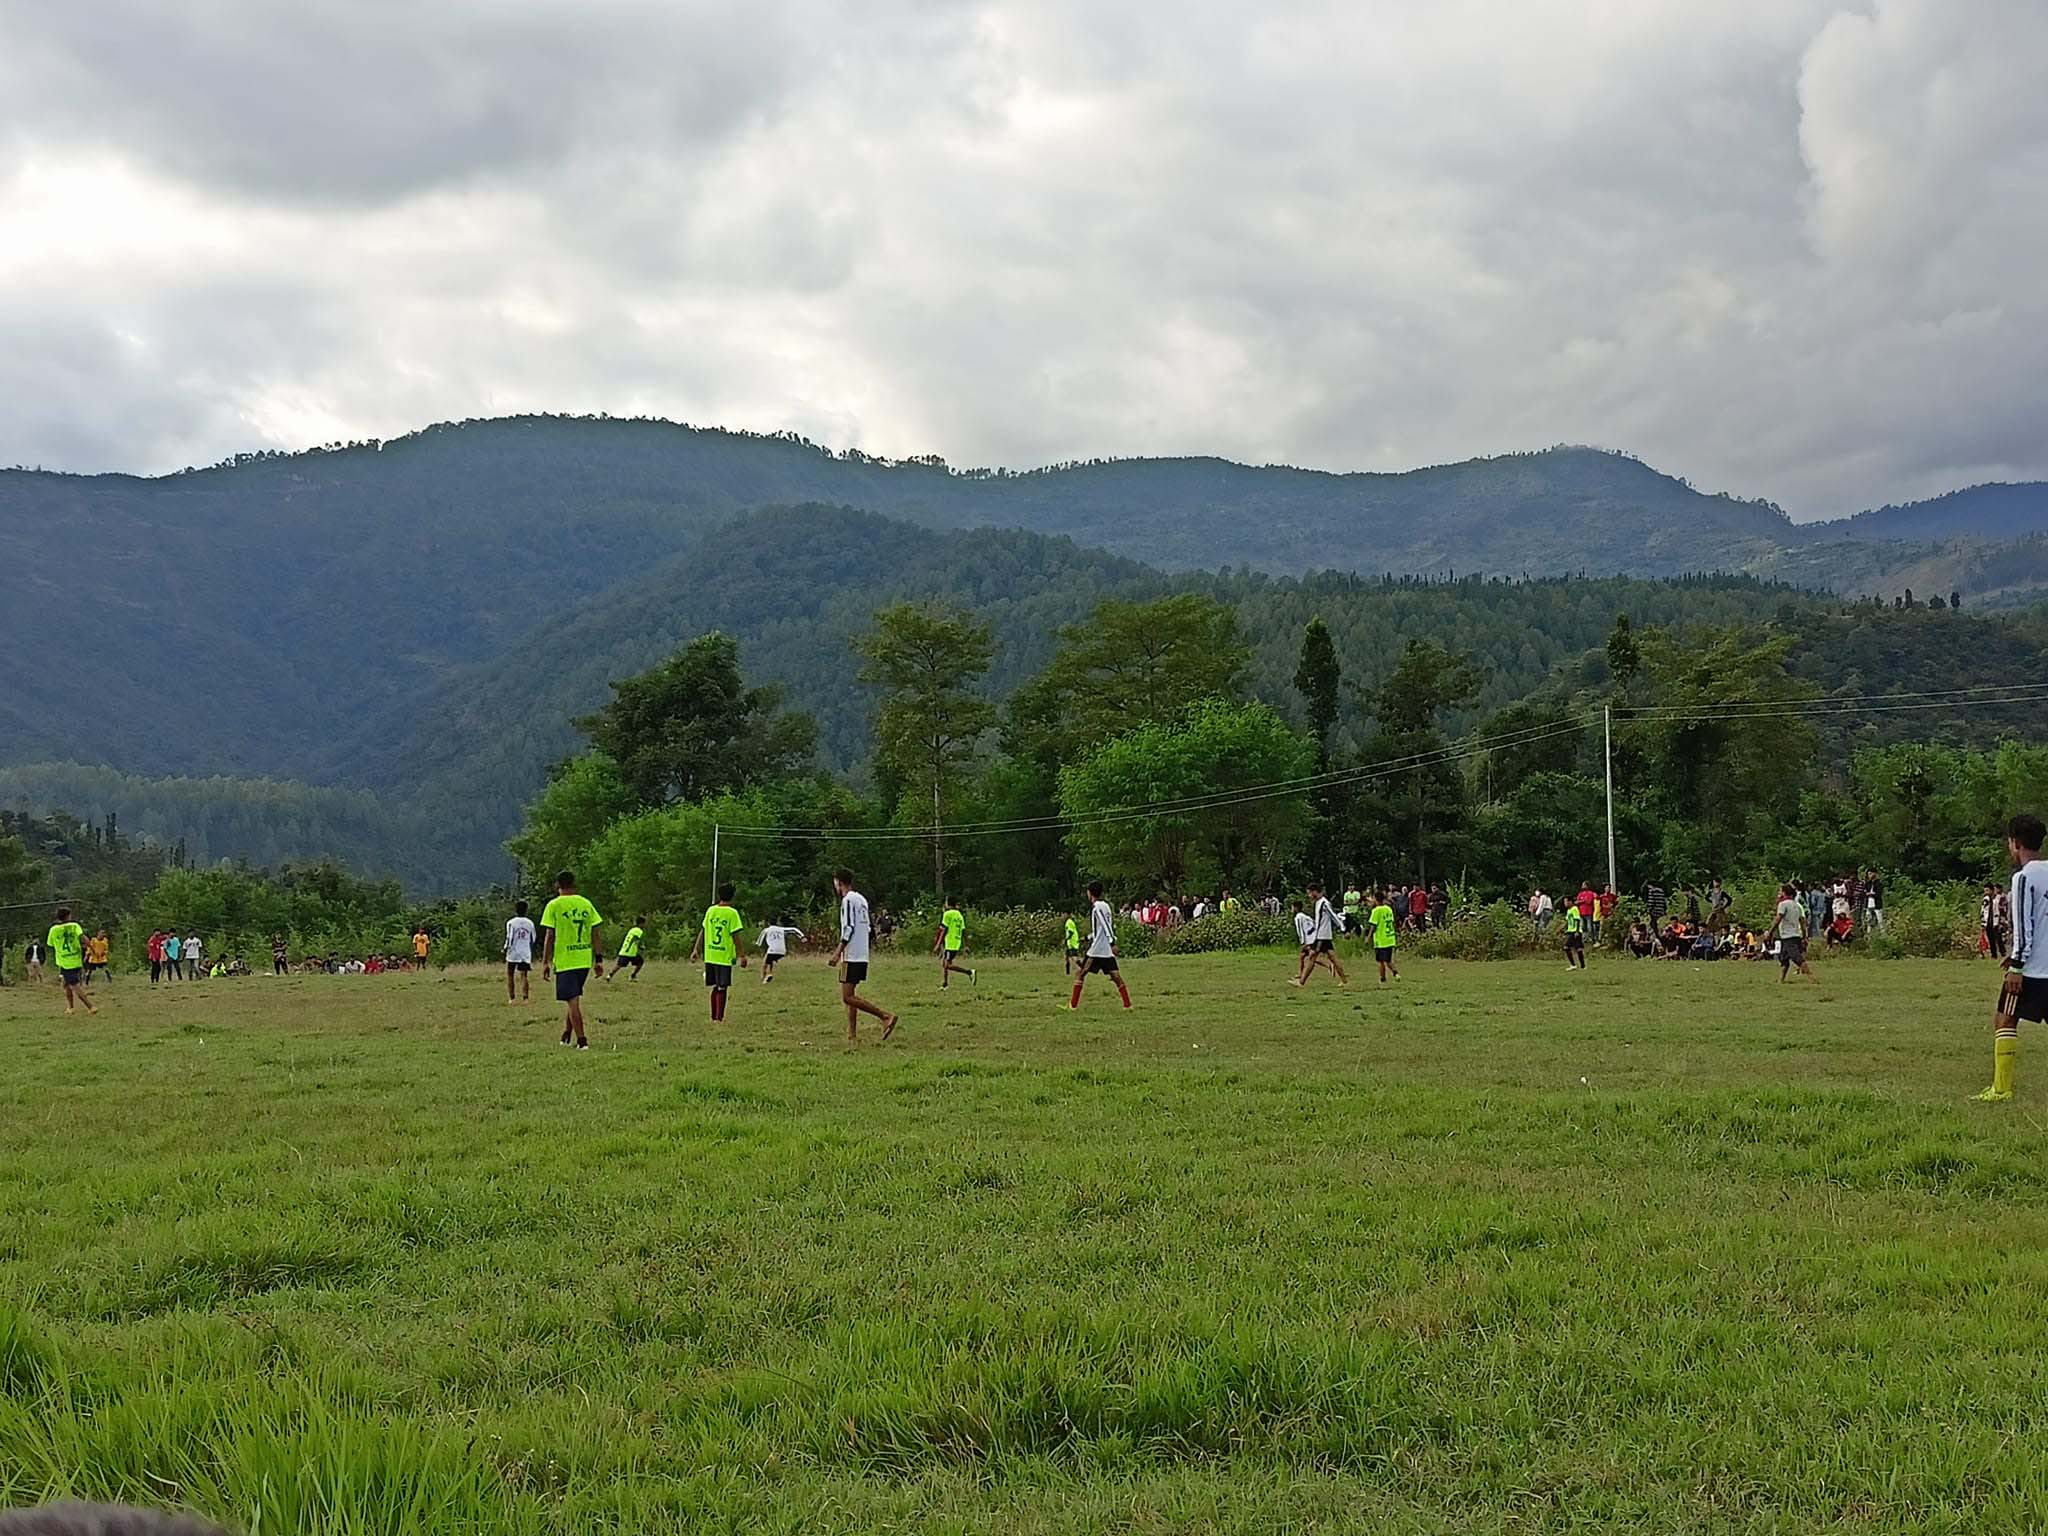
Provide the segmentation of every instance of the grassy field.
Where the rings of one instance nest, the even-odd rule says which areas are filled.
[[[508,1009],[494,976],[253,979],[158,989],[120,978],[96,1019],[65,1020],[54,992],[0,992],[0,1505],[65,1492],[191,1506],[260,1532],[771,1530],[1076,1531],[2022,1530],[2048,1528],[2048,1052],[2021,1059],[2019,1102],[1993,1110],[1964,1102],[1988,1077],[1991,969],[1950,962],[1823,962],[1820,985],[1779,987],[1775,967],[1646,963],[1414,964],[1397,988],[1288,989],[1291,956],[1235,955],[1132,963],[1133,1013],[1106,988],[1068,1015],[1057,963],[991,962],[977,987],[938,994],[933,963],[883,963],[872,991],[906,1013],[896,1040],[847,1048],[829,973],[813,958],[765,989],[744,976],[722,1027],[681,965],[594,990],[589,1054],[559,1049],[554,1003]]]

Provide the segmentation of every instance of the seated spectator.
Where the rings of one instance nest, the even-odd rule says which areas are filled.
[[[1632,922],[1626,937],[1626,947],[1631,954],[1639,959],[1656,954],[1657,942],[1648,922],[1638,919]]]

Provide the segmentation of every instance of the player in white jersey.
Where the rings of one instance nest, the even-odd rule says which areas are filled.
[[[530,1001],[530,973],[537,930],[528,915],[528,902],[520,899],[515,906],[515,914],[506,924],[504,948],[507,976],[508,1002]]]
[[[2039,815],[2016,815],[2008,826],[2008,852],[2015,868],[2009,898],[2012,938],[1994,1021],[1994,1079],[1991,1086],[1975,1097],[1981,1102],[2003,1102],[2012,1099],[2020,1020],[2048,1022],[2048,863],[2040,855],[2048,831]]]
[[[1307,977],[1317,964],[1326,964],[1342,985],[1348,986],[1348,979],[1335,952],[1334,940],[1338,925],[1335,909],[1326,896],[1320,882],[1311,882],[1307,891],[1312,904],[1309,915],[1312,923],[1309,939],[1311,952],[1297,976],[1290,984],[1301,987],[1306,985]]]
[[[1069,1009],[1078,1009],[1086,980],[1090,974],[1106,974],[1112,978],[1126,1010],[1132,1007],[1130,995],[1119,970],[1114,933],[1114,915],[1103,894],[1103,887],[1099,881],[1093,881],[1086,887],[1092,903],[1090,918],[1090,937],[1085,959],[1074,980]]]
[[[800,942],[806,938],[805,932],[783,919],[762,929],[757,940],[762,952],[762,984],[766,984],[773,979],[776,965],[787,956],[792,940]]]
[[[844,867],[834,872],[833,884],[840,901],[840,942],[827,963],[839,969],[842,1000],[846,1010],[849,1042],[857,1040],[858,1015],[866,1013],[883,1020],[882,1040],[890,1038],[899,1018],[859,995],[858,989],[868,975],[871,943],[870,911],[865,897],[854,888],[852,873]]]

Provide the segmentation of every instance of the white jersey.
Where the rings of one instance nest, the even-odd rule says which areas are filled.
[[[2036,859],[2029,862],[2013,875],[2010,891],[2012,931],[2010,954],[2015,968],[2028,979],[2048,979],[2048,860]]]
[[[1315,942],[1334,941],[1336,920],[1334,908],[1326,896],[1320,896],[1317,900],[1313,916],[1313,938]]]
[[[515,916],[506,925],[504,955],[507,963],[520,964],[530,964],[533,957],[533,948],[536,938],[536,929],[532,921],[524,916]]]
[[[199,961],[203,956],[202,940],[197,936],[192,936],[186,940],[183,950],[183,958],[192,961]]]
[[[864,963],[870,960],[870,921],[868,901],[857,891],[850,890],[842,897],[840,916],[840,938],[844,948],[843,961]]]
[[[1090,943],[1087,953],[1090,958],[1109,958],[1114,956],[1115,946],[1112,910],[1106,901],[1098,900],[1092,906]]]
[[[1298,912],[1293,916],[1299,942],[1304,948],[1313,943],[1315,923],[1311,915],[1305,912]]]
[[[788,945],[791,934],[799,940],[805,937],[802,931],[792,926],[769,925],[761,930],[758,941],[766,956],[772,958],[785,958],[788,952]]]

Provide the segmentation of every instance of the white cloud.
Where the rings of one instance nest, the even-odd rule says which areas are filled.
[[[1703,485],[1771,496],[1815,516],[1989,477],[2048,476],[2037,420],[2048,316],[2037,276],[2048,225],[2048,107],[2030,68],[2048,55],[2048,8],[2026,0],[1440,0],[1091,3],[1087,0],[538,4],[213,0],[182,6],[1,0],[0,263],[0,460],[157,470],[257,445],[399,432],[429,420],[522,409],[646,411],[973,463],[1181,451],[1381,469],[1567,440],[1622,445]]]

